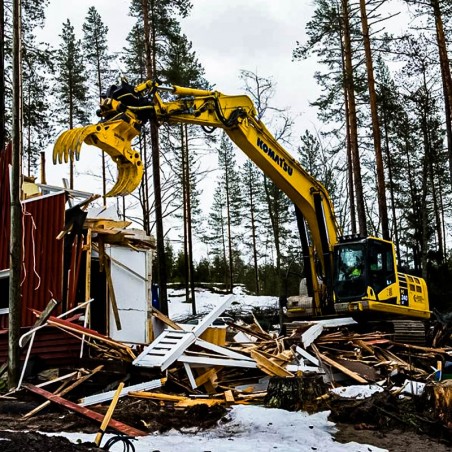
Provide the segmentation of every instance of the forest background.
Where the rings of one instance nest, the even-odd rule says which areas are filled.
[[[329,192],[343,232],[374,235],[394,240],[400,268],[427,278],[432,305],[445,310],[452,302],[451,216],[452,160],[452,130],[451,125],[452,85],[449,60],[452,6],[447,0],[313,0],[310,6],[310,18],[290,18],[304,25],[298,40],[290,43],[291,54],[285,56],[297,73],[300,62],[308,60],[315,65],[316,96],[302,114],[317,121],[304,121],[305,128],[300,131],[296,104],[288,108],[275,102],[278,84],[271,73],[244,66],[239,74],[230,74],[254,101],[260,117],[276,137]],[[194,297],[194,284],[218,284],[228,291],[240,283],[253,293],[267,295],[295,294],[303,268],[293,206],[284,194],[232,145],[220,130],[210,135],[195,126],[163,126],[158,129],[158,150],[151,146],[151,130],[146,130],[136,144],[145,163],[145,176],[138,190],[126,198],[99,201],[115,210],[120,218],[129,219],[157,237],[158,257],[155,275],[163,287],[165,281],[185,285],[188,298]],[[38,176],[41,152],[53,144],[60,131],[97,120],[93,115],[101,94],[122,75],[135,84],[150,78],[178,85],[226,90],[209,80],[201,59],[183,25],[193,11],[192,2],[185,0],[132,0],[128,2],[127,37],[121,48],[111,52],[109,40],[116,30],[109,30],[94,1],[87,10],[82,26],[76,29],[69,17],[60,27],[58,41],[45,42],[43,31],[49,0],[22,0],[23,22],[23,174]],[[0,143],[7,143],[11,129],[11,1],[0,0],[4,19],[0,36]],[[98,181],[98,191],[102,193],[115,177],[116,166],[92,149],[84,149],[91,166],[90,179]],[[237,8],[237,23],[230,23],[230,44],[247,46],[241,31],[253,26],[243,21]],[[81,189],[86,185],[77,185],[85,170],[76,165],[69,186]],[[228,72],[228,56],[219,52],[214,70]],[[271,34],[271,18],[256,11],[256,20]],[[198,26],[207,29],[206,38],[215,31],[204,21]],[[290,89],[301,91],[306,74],[300,73],[300,85]],[[62,176],[67,178],[68,168],[56,167]],[[266,51],[250,47],[250,54]]]

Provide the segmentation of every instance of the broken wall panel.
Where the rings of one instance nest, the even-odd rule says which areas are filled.
[[[33,362],[42,361],[51,366],[59,366],[72,364],[79,358],[80,352],[80,339],[70,336],[66,333],[56,328],[45,328],[38,331],[34,341],[32,350]],[[5,362],[8,354],[8,335],[6,330],[0,330],[0,362]],[[22,354],[21,359],[26,355]]]
[[[24,247],[22,274],[22,295],[23,303],[21,323],[22,327],[34,325],[35,317],[28,307],[43,311],[51,297],[61,300],[62,294],[63,248],[63,242],[56,240],[56,236],[64,228],[65,206],[66,197],[63,192],[55,195],[45,196],[22,202],[24,219],[23,247]],[[9,268],[10,205],[9,174],[9,165],[11,158],[11,149],[9,145],[5,151],[0,151],[0,270]],[[7,328],[6,315],[1,321],[2,327]]]
[[[151,316],[151,299],[149,295],[151,287],[152,250],[135,250],[127,247],[107,245],[106,251],[110,259],[112,283],[122,329],[117,328],[111,303],[109,303],[109,334],[111,338],[128,343],[149,344],[148,320]]]
[[[66,194],[62,193],[50,195],[23,202],[24,216],[24,261],[22,290],[23,304],[21,323],[23,327],[33,325],[36,319],[31,309],[43,311],[52,297],[58,300],[62,300],[63,279],[63,241],[56,238],[64,227]],[[57,306],[54,312],[57,316],[61,311],[61,306]]]

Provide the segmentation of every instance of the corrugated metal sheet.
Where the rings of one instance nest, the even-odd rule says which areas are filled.
[[[9,268],[9,236],[10,214],[9,176],[9,170],[8,166],[11,162],[11,145],[9,144],[5,150],[0,150],[0,270]]]
[[[28,307],[42,311],[52,297],[58,300],[62,300],[63,280],[63,240],[57,240],[57,235],[64,229],[65,209],[66,196],[64,193],[46,196],[23,202],[23,209],[24,241],[22,293],[23,300],[22,319],[22,326],[32,326],[36,319]],[[57,307],[55,315],[61,312]]]
[[[48,365],[60,366],[73,364],[75,360],[79,359],[81,343],[79,339],[75,338],[60,330],[52,327],[48,327],[40,330],[36,335],[33,345],[31,354],[32,360],[37,357]],[[7,331],[0,331],[0,362],[5,362],[7,358]],[[28,345],[21,355],[23,361]],[[21,330],[22,335],[26,330]]]
[[[56,240],[57,235],[64,229],[66,195],[61,193],[33,199],[23,202],[23,255],[22,278],[22,327],[34,325],[36,319],[30,309],[43,310],[52,297],[58,300],[62,300],[63,288],[63,240]],[[9,268],[10,205],[9,192],[9,174],[8,165],[11,160],[11,146],[9,145],[6,150],[0,152],[0,270]]]

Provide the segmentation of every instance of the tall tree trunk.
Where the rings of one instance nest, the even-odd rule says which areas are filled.
[[[186,175],[187,177],[186,168],[186,158],[185,141],[184,126],[182,125],[180,126],[181,136],[181,155],[182,177],[182,187],[183,209],[183,237],[184,259],[184,278],[185,290],[186,302],[190,301],[189,282],[189,270],[188,235],[187,206],[187,182]]]
[[[230,197],[231,197],[229,181],[229,168],[228,163],[226,163],[225,172],[225,180],[226,202],[227,226],[228,245],[229,263],[229,289],[231,294],[233,291],[233,282],[234,284],[233,275],[234,268],[233,261],[233,253],[232,238],[231,215],[231,210],[230,205],[231,201]]]
[[[19,344],[21,312],[21,286],[22,230],[22,214],[20,198],[21,188],[22,128],[22,91],[21,76],[22,72],[21,61],[21,37],[21,0],[14,0],[13,5],[13,77],[12,152],[11,192],[10,239],[10,262],[9,295],[8,340],[8,385],[10,389],[16,387],[18,382],[20,361]]]
[[[441,70],[443,81],[443,88],[445,92],[446,106],[446,122],[448,125],[448,147],[449,169],[452,183],[452,142],[449,137],[452,119],[450,110],[452,106],[452,80],[450,68],[450,64],[447,51],[446,41],[439,0],[431,0],[431,5],[433,9],[436,31],[437,40]]]
[[[103,150],[101,151],[102,163],[102,193],[103,205],[105,208],[106,204],[106,166],[105,151]],[[96,64],[98,84],[98,89],[99,101],[103,100],[102,99],[102,93],[103,89],[102,85],[101,70],[100,57],[98,53]]]
[[[358,142],[356,104],[354,89],[353,69],[349,17],[349,9],[348,0],[341,0],[342,4],[343,30],[345,62],[345,71],[346,75],[345,82],[348,100],[348,108],[350,132],[350,143],[352,154],[353,177],[356,196],[356,205],[358,218],[359,232],[361,236],[367,236],[367,226],[363,192],[361,169]]]
[[[278,293],[281,296],[286,294],[281,293],[281,259],[280,234],[280,230],[278,221],[277,208],[277,201],[271,199],[271,197],[268,179],[264,174],[264,186],[268,208],[269,215],[272,228],[273,236],[273,242],[275,249],[276,255],[277,285],[276,289],[274,293]]]
[[[250,206],[251,222],[252,244],[253,256],[253,260],[255,279],[255,292],[258,296],[260,291],[259,286],[259,271],[258,264],[257,247],[257,243],[256,222],[254,208],[255,210],[253,191],[254,187],[253,185],[254,181],[250,173],[250,177],[248,179],[250,198]]]
[[[194,265],[193,252],[192,219],[191,196],[191,188],[190,181],[191,177],[190,166],[189,154],[188,139],[188,127],[185,123],[184,127],[185,133],[186,173],[187,188],[186,188],[187,200],[187,234],[188,246],[189,262],[190,288],[192,304],[192,311],[195,316],[196,313],[195,283],[194,276]]]
[[[4,18],[4,0],[0,0],[0,151],[3,150],[6,144],[6,134],[5,111],[5,54],[4,50],[5,46]]]
[[[74,113],[73,96],[72,89],[70,89],[69,96],[69,129],[73,129],[74,125],[73,123],[74,117]],[[70,169],[69,187],[70,189],[74,189],[74,160],[72,152],[70,155],[69,169]],[[72,84],[72,74],[70,74],[70,84]]]
[[[369,30],[365,0],[360,0],[360,5],[361,19],[365,56],[368,83],[368,87],[370,99],[370,106],[372,121],[372,127],[374,143],[377,178],[377,195],[380,219],[382,227],[382,235],[385,240],[390,240],[389,227],[385,187],[385,182],[384,169],[381,145],[381,139],[376,97],[372,53],[370,43]]]
[[[167,279],[163,223],[160,169],[160,159],[159,142],[158,125],[156,120],[150,120],[150,130],[152,153],[152,159],[153,177],[155,208],[156,230],[157,253],[159,284],[159,292],[160,310],[168,316]],[[147,0],[142,0],[145,43],[146,65],[147,79],[152,80],[156,73],[156,50],[155,33],[151,31],[154,21],[152,16],[155,7],[154,2],[151,2],[151,11],[149,11]]]
[[[350,224],[351,232],[354,236],[356,233],[356,214],[355,195],[353,175],[353,160],[351,139],[350,132],[350,123],[349,102],[347,86],[346,80],[347,76],[345,68],[346,67],[345,56],[343,29],[342,21],[340,11],[339,12],[339,17],[341,21],[340,34],[342,68],[344,97],[344,103],[346,130],[346,146],[348,187],[350,206]]]
[[[410,196],[410,200],[409,204],[413,212],[413,218],[421,218],[421,212],[420,212],[416,186],[415,185],[413,170],[411,162],[409,146],[406,142],[405,149],[405,154],[407,161],[407,171],[409,188]],[[414,240],[412,245],[413,253],[413,261],[414,267],[417,272],[421,267],[421,263],[419,259],[419,250],[420,246],[419,239],[421,236],[421,230],[419,227],[418,222],[415,221],[413,225],[414,231]]]
[[[437,243],[439,258],[439,262],[442,263],[444,258],[443,237],[443,232],[440,209],[440,198],[439,191],[436,186],[435,179],[435,172],[433,155],[432,142],[430,130],[427,131],[429,143],[428,150],[429,148],[429,158],[427,159],[428,169],[428,175],[430,182],[432,193],[433,209],[434,207],[435,226],[437,239]]]
[[[388,171],[389,183],[389,190],[391,202],[391,206],[393,223],[394,241],[396,252],[398,262],[401,262],[401,257],[399,241],[399,235],[395,203],[395,198],[393,177],[392,170],[392,160],[390,150],[389,137],[388,130],[388,126],[386,118],[386,109],[387,108],[383,107],[383,124],[385,143],[385,148]]]

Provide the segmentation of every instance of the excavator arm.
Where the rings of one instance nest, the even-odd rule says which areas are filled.
[[[141,124],[152,118],[160,123],[179,124],[195,124],[205,127],[223,129],[237,146],[293,201],[307,223],[314,247],[310,249],[311,274],[315,292],[314,299],[319,298],[318,279],[329,279],[332,273],[332,250],[338,239],[339,231],[331,201],[325,187],[315,179],[282,147],[259,119],[251,99],[245,95],[230,96],[214,91],[186,88],[173,85],[161,86],[154,82],[148,81],[134,88],[124,82],[120,87],[112,87],[101,104],[99,114],[103,119],[99,124],[66,131],[57,140],[54,150],[54,162],[79,157],[80,147],[83,142],[97,146],[109,154],[118,165],[118,180],[108,196],[124,195],[134,190],[141,181],[142,165],[137,152],[132,150],[131,142],[140,132]],[[321,264],[320,271],[314,264],[314,253]]]

